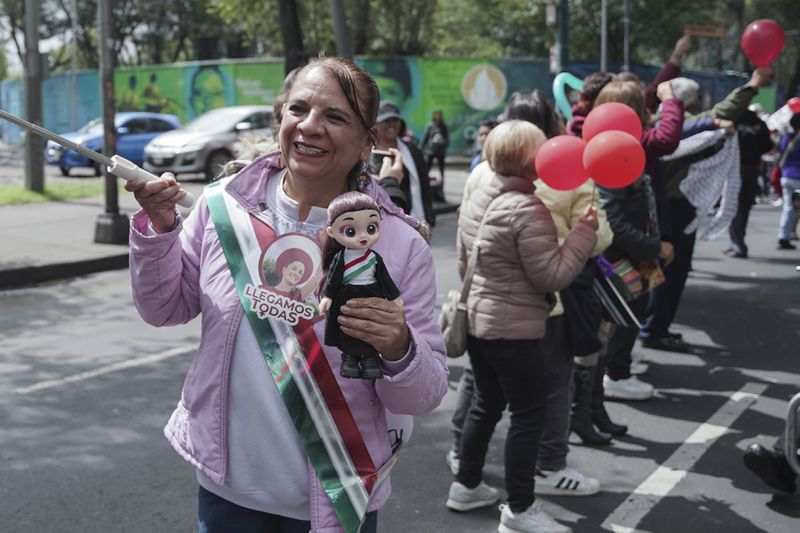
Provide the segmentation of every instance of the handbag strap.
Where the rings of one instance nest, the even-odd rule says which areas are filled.
[[[472,281],[480,250],[480,244],[483,228],[491,207],[495,201],[499,199],[504,194],[503,192],[491,201],[485,210],[480,223],[476,238],[472,245],[471,249],[470,258],[466,269],[461,291],[460,300],[460,304],[466,304],[471,287]]]
[[[798,142],[800,142],[800,134],[797,133],[791,138],[783,152],[782,152],[777,165],[782,171],[789,156],[789,155],[794,149]]]

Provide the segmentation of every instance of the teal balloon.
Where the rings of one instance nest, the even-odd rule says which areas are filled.
[[[576,90],[581,90],[583,86],[583,81],[572,74],[567,72],[562,72],[555,76],[553,83],[553,92],[555,101],[558,108],[562,115],[566,117],[568,121],[572,119],[571,105],[567,97],[566,86]]]

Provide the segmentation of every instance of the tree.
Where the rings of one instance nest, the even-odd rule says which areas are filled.
[[[5,51],[7,42],[4,40],[0,39],[0,81],[5,80],[8,76],[8,59]]]

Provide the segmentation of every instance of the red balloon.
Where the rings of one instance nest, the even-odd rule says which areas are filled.
[[[769,66],[778,56],[784,47],[785,41],[785,36],[784,31],[778,23],[769,19],[761,19],[753,22],[748,25],[744,31],[741,38],[741,46],[746,56],[758,68]]]
[[[588,142],[584,152],[583,161],[584,166],[593,180],[599,185],[609,188],[620,188],[628,186],[634,182],[642,175],[645,165],[645,153],[638,139],[622,131],[606,131],[596,135],[592,140]]]
[[[616,102],[607,102],[593,108],[585,120],[583,125],[582,134],[584,140],[588,143],[596,135],[605,131],[616,130],[626,132],[638,140],[641,139],[643,128],[641,119],[632,108],[622,103]]]
[[[552,138],[543,143],[536,152],[535,161],[535,166],[538,176],[550,187],[557,190],[566,191],[575,189],[584,183],[588,178],[588,174],[583,165],[583,156],[586,143],[580,138],[567,135],[561,135]]]
[[[800,113],[800,98],[796,97],[792,97],[794,98],[789,99],[787,103],[787,105],[792,112],[793,113]]]

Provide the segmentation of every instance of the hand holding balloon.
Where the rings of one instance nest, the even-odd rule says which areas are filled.
[[[757,88],[763,87],[769,85],[774,79],[774,73],[772,67],[766,66],[768,67],[758,68],[753,71],[751,78],[747,85],[752,87]]]
[[[597,215],[597,209],[589,204],[579,218],[579,222],[586,224],[594,230],[597,231],[599,227],[599,223]]]

